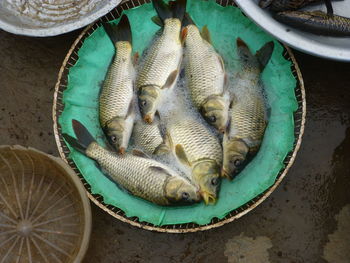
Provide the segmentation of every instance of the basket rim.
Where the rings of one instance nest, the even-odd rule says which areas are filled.
[[[222,219],[215,223],[211,223],[190,228],[168,228],[165,226],[161,226],[149,225],[118,214],[107,207],[111,205],[101,203],[89,190],[85,188],[86,193],[90,200],[103,210],[114,217],[123,222],[142,229],[165,233],[190,233],[207,230],[219,227],[231,222],[243,216],[255,208],[270,196],[273,191],[279,186],[293,164],[300,148],[305,128],[306,116],[306,96],[303,78],[298,64],[291,49],[283,43],[281,43],[289,57],[295,70],[296,76],[299,83],[299,87],[301,94],[301,119],[300,128],[298,131],[298,137],[295,136],[295,144],[292,150],[288,154],[292,153],[286,167],[281,169],[282,173],[275,181],[274,184],[267,189],[261,194],[254,198],[259,198],[254,204],[232,216]],[[62,159],[70,166],[68,159],[64,151],[60,138],[58,127],[58,116],[57,111],[58,95],[65,68],[72,54],[82,39],[99,21],[99,20],[86,27],[79,35],[70,48],[64,60],[60,69],[55,87],[54,98],[52,112],[54,135],[59,153]],[[101,18],[100,21],[105,17],[109,15],[108,14]],[[176,226],[181,226],[181,224],[177,224]],[[238,208],[231,211],[234,211],[240,208]],[[81,177],[77,174],[75,175],[79,177]],[[115,9],[110,12],[111,14]]]

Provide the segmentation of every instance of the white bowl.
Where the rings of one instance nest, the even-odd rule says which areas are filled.
[[[22,35],[41,37],[53,36],[72,31],[85,26],[91,23],[107,13],[119,4],[122,0],[44,0],[33,0],[29,1],[19,0],[0,0],[0,28],[11,33]],[[15,7],[22,6],[21,5],[26,8],[22,11]],[[41,16],[41,20],[37,18]]]
[[[258,5],[259,0],[235,0],[236,3],[247,16],[266,31],[281,41],[290,46],[301,51],[317,56],[332,59],[343,61],[350,61],[350,37],[331,37],[315,35],[310,33],[304,32],[280,23],[273,18],[269,10],[261,9]],[[344,0],[342,1],[337,1],[333,2],[333,6],[335,14],[350,17],[350,0]],[[305,8],[302,10],[321,10],[326,11],[325,5],[314,5]]]

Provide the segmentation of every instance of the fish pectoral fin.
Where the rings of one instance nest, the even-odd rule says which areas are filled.
[[[275,42],[271,41],[267,43],[257,51],[255,55],[260,65],[261,70],[265,68],[265,67],[268,63],[270,59],[274,49],[274,43]]]
[[[189,28],[185,27],[181,30],[180,40],[181,38],[181,44],[183,45],[185,41],[188,34],[188,29]]]
[[[175,153],[177,157],[180,161],[182,163],[188,166],[191,166],[189,161],[184,150],[183,146],[179,144],[178,143],[175,147]]]
[[[208,28],[206,24],[205,26],[203,26],[201,33],[202,38],[207,41],[207,42],[211,44],[212,43],[210,33]]]
[[[135,110],[134,107],[136,100],[136,96],[133,96],[133,97],[130,102],[128,108],[127,113],[124,119],[126,119],[131,116],[135,114]]]
[[[226,125],[225,130],[225,132],[229,138],[229,136],[231,127],[231,118],[229,118]]]
[[[167,89],[171,87],[172,87],[172,86],[175,82],[177,78],[178,72],[179,72],[178,69],[177,69],[172,72],[171,72],[162,88],[163,89]]]
[[[140,150],[134,149],[132,152],[133,155],[139,157],[145,158],[147,159],[151,159],[149,156]]]
[[[227,73],[225,73],[224,78],[224,89],[227,89],[229,82],[229,78]]]
[[[133,64],[135,67],[138,63],[139,59],[139,52],[136,52],[133,57]]]
[[[221,56],[219,55],[218,54],[218,58],[220,62],[221,67],[223,71],[224,73],[225,71],[225,65],[223,60]]]
[[[161,167],[157,166],[150,166],[149,169],[155,172],[167,174],[167,175],[172,176],[167,170]]]
[[[159,16],[153,16],[151,19],[153,23],[161,27],[165,26],[164,25],[163,21],[161,20]]]

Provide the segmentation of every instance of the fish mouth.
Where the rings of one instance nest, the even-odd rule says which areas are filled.
[[[152,121],[152,116],[149,114],[148,114],[144,116],[144,120],[146,123],[151,124],[153,120]]]
[[[223,168],[222,167],[221,173],[221,177],[228,178],[226,179],[232,180],[233,178],[234,177],[230,175],[230,173]]]
[[[206,205],[211,205],[215,204],[217,200],[215,196],[214,195],[209,193],[205,191],[200,191],[200,193]]]
[[[118,153],[122,155],[124,155],[126,151],[125,147],[120,147]]]

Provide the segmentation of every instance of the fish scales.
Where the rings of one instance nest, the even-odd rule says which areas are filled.
[[[276,11],[295,10],[299,8],[303,7],[309,4],[314,3],[321,2],[325,0],[274,0],[271,5],[271,9],[275,11]]]
[[[148,50],[148,52],[145,58],[142,62],[142,67],[138,75],[137,82],[136,84],[138,88],[143,87],[149,85],[157,86],[161,89],[165,83],[168,77],[174,70],[178,69],[181,61],[182,53],[182,45],[180,39],[180,34],[181,24],[180,20],[176,19],[166,19],[164,27],[162,34],[157,37],[154,41],[152,46]]]
[[[116,53],[115,57],[112,62],[103,85],[100,97],[100,118],[101,126],[104,127],[105,123],[115,117],[125,117],[127,113],[129,105],[132,99],[133,95],[133,68],[131,55],[132,49],[130,43],[125,41],[121,41],[116,43]]]
[[[141,147],[146,153],[151,154],[155,153],[156,149],[161,145],[165,142],[164,141],[159,128],[158,123],[147,124],[141,120],[140,120],[135,123],[134,128],[133,134],[134,142],[136,145]]]
[[[263,97],[256,96],[250,99],[242,101],[239,103],[237,103],[232,107],[230,117],[231,115],[230,130],[229,137],[241,139],[250,147],[255,147],[260,145],[266,126],[266,120],[265,103]]]
[[[185,54],[187,58],[186,65],[186,75],[188,79],[192,99],[196,107],[199,108],[210,95],[219,95],[223,94],[225,74],[220,58],[210,43],[203,39],[198,29],[195,25],[188,25],[188,33],[186,39],[186,49]]]
[[[106,171],[119,185],[122,185],[132,193],[147,200],[160,204],[166,204],[167,202],[164,193],[164,185],[169,176],[162,174],[157,174],[148,167],[153,166],[161,167],[172,173],[172,171],[167,167],[151,159],[144,158],[128,154],[121,156],[116,155],[100,146],[96,143],[92,143],[86,151],[86,155],[97,161],[102,169]]]
[[[171,142],[175,147],[178,144],[182,145],[189,161],[192,164],[198,161],[208,159],[216,161],[219,166],[222,162],[222,150],[218,138],[211,133],[202,123],[196,121],[190,120],[182,120],[170,124],[167,130],[170,136]]]

